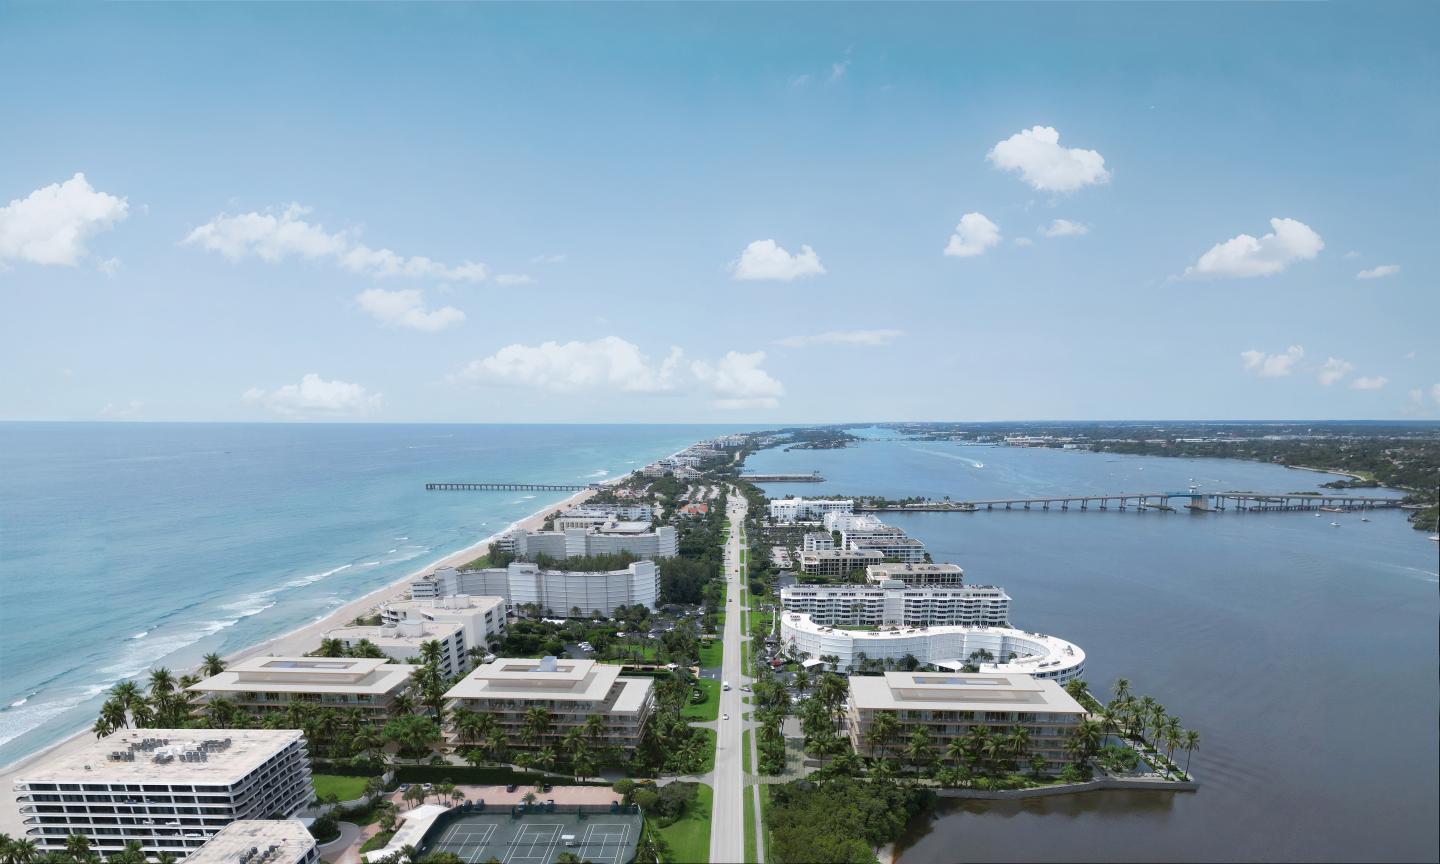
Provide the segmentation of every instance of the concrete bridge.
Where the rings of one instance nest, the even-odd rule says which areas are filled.
[[[901,505],[874,506],[857,503],[854,510],[870,512],[975,512],[979,510],[1009,509],[1148,510],[1174,511],[1179,507],[1197,512],[1322,510],[1343,511],[1392,508],[1400,506],[1400,499],[1324,493],[1266,493],[1246,491],[1205,492],[1189,490],[1182,492],[1145,492],[959,501],[930,501]]]
[[[579,491],[599,488],[600,484],[579,485],[575,484],[515,483],[501,482],[477,482],[473,483],[457,482],[438,482],[434,483],[426,483],[425,488],[429,491]]]

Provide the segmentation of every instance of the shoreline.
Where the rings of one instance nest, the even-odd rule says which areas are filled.
[[[597,490],[588,489],[576,492],[561,501],[547,505],[501,530],[463,548],[444,555],[388,584],[375,589],[331,611],[321,618],[255,644],[234,651],[224,657],[227,665],[264,654],[302,654],[315,649],[324,632],[346,624],[383,603],[408,593],[410,580],[444,566],[459,566],[484,554],[490,544],[507,532],[518,529],[534,530],[542,527],[547,516],[556,510],[573,506],[594,496]],[[25,829],[16,805],[14,782],[25,769],[50,756],[76,750],[93,740],[93,733],[86,729],[78,731],[30,753],[0,768],[0,833],[24,837]],[[617,484],[629,476],[628,472],[600,482],[601,486]]]

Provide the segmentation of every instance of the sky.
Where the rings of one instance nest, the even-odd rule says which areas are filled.
[[[0,4],[0,180],[0,420],[811,423],[905,420],[1440,418],[1440,208],[1439,3],[663,4]]]

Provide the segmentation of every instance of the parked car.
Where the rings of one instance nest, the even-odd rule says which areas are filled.
[[[518,788],[518,784],[513,783],[506,786],[506,792],[512,793],[516,792]]]

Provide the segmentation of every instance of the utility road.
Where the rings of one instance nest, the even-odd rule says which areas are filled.
[[[727,583],[723,640],[722,682],[728,682],[731,689],[721,691],[715,764],[710,856],[710,864],[741,864],[745,859],[743,801],[745,790],[742,757],[743,705],[739,688],[750,679],[743,677],[741,664],[742,624],[740,589],[741,531],[747,511],[747,500],[732,488],[727,502],[727,515],[731,525],[724,552],[724,573]]]

